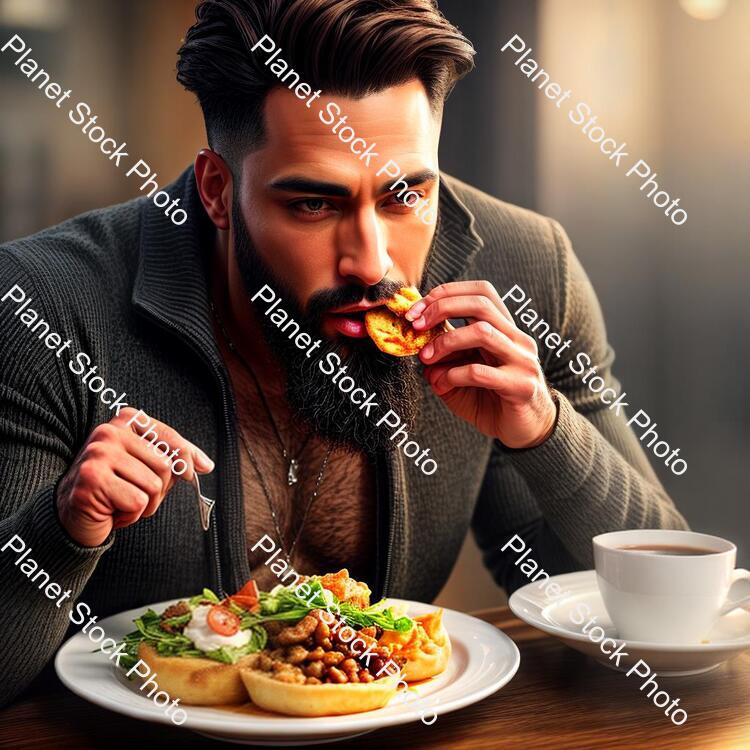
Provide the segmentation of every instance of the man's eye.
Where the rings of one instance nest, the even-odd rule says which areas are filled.
[[[416,193],[420,198],[420,199],[424,197],[424,192],[416,190],[418,191],[406,191],[400,196],[396,192],[385,199],[383,206],[387,206],[403,208],[411,208],[419,201],[415,201],[414,198],[409,196],[411,192]],[[408,204],[404,199],[409,197]]]
[[[326,200],[319,198],[310,198],[295,201],[289,205],[291,208],[299,213],[309,215],[317,215],[322,213],[327,209],[332,208],[332,205]]]

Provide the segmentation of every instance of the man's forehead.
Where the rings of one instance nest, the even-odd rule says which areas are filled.
[[[373,173],[391,158],[436,169],[437,148],[439,139],[440,116],[432,110],[424,86],[417,79],[359,99],[337,96],[322,97],[308,106],[287,89],[275,88],[267,95],[264,112],[265,143],[257,153],[268,166],[275,170],[288,163],[325,163],[327,157],[338,159],[347,155],[353,166],[358,162],[363,169],[364,164],[351,150],[353,138],[360,138],[378,152],[379,158],[371,160],[369,168]],[[362,151],[366,146],[359,142],[355,150]],[[346,121],[338,123],[345,115]]]

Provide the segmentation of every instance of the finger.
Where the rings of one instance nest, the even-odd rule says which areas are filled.
[[[443,396],[452,389],[465,387],[486,389],[495,391],[502,395],[508,396],[514,394],[516,390],[514,386],[516,379],[512,372],[507,368],[492,367],[481,363],[472,363],[458,367],[448,367],[445,371],[438,375],[433,385],[436,395]]]
[[[114,469],[116,475],[145,492],[148,497],[148,504],[143,513],[144,518],[153,515],[166,495],[164,480],[146,464],[127,453],[119,456]]]
[[[153,427],[160,436],[160,440],[165,440],[170,446],[172,450],[179,447],[181,457],[186,460],[186,456],[190,456],[191,459],[190,463],[194,466],[198,473],[208,473],[214,470],[215,464],[203,451],[194,444],[186,439],[176,430],[168,425],[157,420],[153,420]],[[190,477],[184,477],[189,480],[192,480],[192,472]]]
[[[131,514],[139,518],[146,508],[149,502],[148,494],[136,486],[114,474],[110,473],[105,479],[102,488],[113,512],[112,515]]]
[[[442,376],[446,372],[453,367],[458,365],[454,362],[425,367],[423,374],[430,386],[434,388],[436,383]]]
[[[434,394],[442,399],[446,399],[457,390],[446,381],[444,376],[454,365],[446,365],[444,366],[437,366],[430,369],[430,375],[428,379],[431,388]]]
[[[126,452],[137,461],[143,464],[157,476],[160,482],[159,492],[163,495],[169,491],[176,480],[181,477],[192,480],[192,460],[189,456],[186,460],[187,467],[184,473],[178,476],[172,470],[172,464],[160,449],[155,450],[150,441],[141,438],[132,431],[124,431],[122,438],[122,443]]]
[[[406,318],[410,320],[416,320],[429,305],[441,299],[453,296],[484,296],[491,300],[496,307],[507,320],[513,323],[513,317],[494,286],[487,280],[468,280],[442,284],[434,288],[420,300],[415,303],[406,314]]]
[[[488,322],[501,331],[512,340],[520,339],[521,332],[512,321],[507,320],[489,298],[477,295],[446,297],[435,301],[426,308],[421,316],[411,323],[415,330],[423,330],[432,328],[451,318],[466,318]]]
[[[503,333],[487,322],[481,321],[440,335],[421,350],[419,356],[423,364],[434,364],[455,353],[471,349],[478,349],[482,352],[487,352],[504,364],[512,363],[521,359],[531,359],[530,354],[524,349],[518,346]]]
[[[135,433],[142,436],[148,434],[150,443],[152,431],[159,436],[153,439],[154,443],[165,441],[170,447],[170,453],[175,449],[179,449],[178,456],[187,462],[190,466],[183,476],[186,480],[192,481],[192,471],[193,465],[199,473],[208,473],[214,469],[214,462],[200,449],[192,443],[181,436],[175,429],[164,423],[151,418],[144,412],[130,408],[122,410],[120,415],[114,419],[121,426],[126,426]]]
[[[118,426],[127,425],[130,420],[136,417],[139,413],[139,411],[132,407],[128,406],[120,409],[118,413],[111,419],[109,423]]]

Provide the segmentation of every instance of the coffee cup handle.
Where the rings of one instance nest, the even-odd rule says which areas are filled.
[[[750,602],[750,571],[743,569],[737,569],[733,571],[732,577],[733,581],[726,602],[719,613],[723,615]]]

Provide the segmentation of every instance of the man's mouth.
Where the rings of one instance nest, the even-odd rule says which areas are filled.
[[[384,305],[383,300],[376,302],[362,302],[349,305],[324,313],[324,327],[341,335],[352,338],[367,338],[367,333],[365,323],[365,314],[368,310]]]

